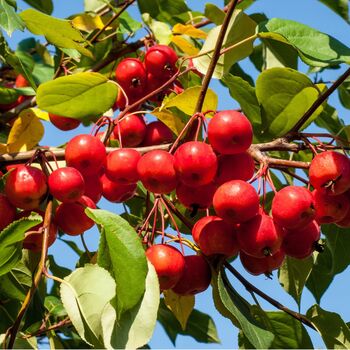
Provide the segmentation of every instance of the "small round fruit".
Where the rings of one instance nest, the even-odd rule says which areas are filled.
[[[248,255],[242,251],[239,254],[241,262],[246,271],[253,275],[261,275],[259,274],[271,275],[272,271],[279,268],[282,264],[286,255],[284,251],[280,249],[275,254],[267,256],[262,258],[258,258]]]
[[[107,199],[109,201],[115,203],[120,203],[124,202],[133,197],[136,191],[137,185],[136,183],[126,184],[122,184],[115,182],[110,181],[106,176],[107,175],[103,175],[101,178],[103,191],[102,193],[103,197]]]
[[[240,112],[233,110],[227,110],[216,113],[210,121],[208,127],[208,139],[214,150],[222,154],[232,154],[241,153],[247,150],[251,145],[253,137],[253,130],[250,121]]]
[[[180,180],[187,185],[193,187],[207,184],[213,181],[217,170],[217,158],[210,145],[203,142],[195,141],[191,141],[183,144],[177,149],[174,155],[174,166]]]
[[[247,181],[253,177],[255,168],[255,164],[253,159],[248,153],[244,152],[245,153],[241,153],[229,155],[220,155],[218,158],[218,168],[215,180],[215,182],[219,185],[232,180],[240,180]]]
[[[345,155],[338,152],[330,151],[326,151],[316,155],[311,162],[309,170],[309,177],[311,185],[316,189],[320,189],[324,188],[329,195],[337,195],[346,192],[350,187],[350,160]]]
[[[102,196],[103,189],[101,177],[97,175],[92,175],[94,176],[84,176],[85,188],[85,190],[84,195],[90,198],[91,199],[96,203],[98,203]]]
[[[80,172],[76,169],[72,167],[62,167],[64,168],[59,168],[52,172],[48,178],[49,191],[56,199],[62,202],[73,202],[77,200],[84,194],[85,188],[85,184],[84,179]]]
[[[108,154],[107,159],[105,170],[105,174],[111,181],[120,183],[121,184],[126,184],[135,183],[139,180],[139,176],[137,170],[137,164],[141,158],[141,154],[135,149],[122,148],[114,151]]]
[[[211,280],[211,271],[210,267],[208,263],[204,257],[200,255],[190,255],[184,257],[185,261],[185,265],[184,270],[180,279],[177,283],[172,289],[176,293],[180,295],[193,295],[205,291],[209,287]]]
[[[76,202],[70,202],[62,203],[57,207],[56,211],[55,220],[59,228],[64,232],[69,235],[75,236],[83,233],[89,229],[94,226],[94,221],[88,217],[85,213],[85,208],[88,207],[93,209],[97,208],[95,204],[89,197],[83,196]]]
[[[185,260],[183,254],[177,249],[171,246],[163,244],[156,244],[147,249],[146,252],[147,259],[151,262],[155,269],[158,276],[161,291],[173,288],[177,284],[181,277],[185,267]]]
[[[275,254],[280,249],[282,242],[284,233],[282,228],[274,222],[272,218],[264,213],[256,216],[250,220],[241,224],[239,227],[237,236],[240,248],[247,254],[258,258],[262,258],[266,256]]]
[[[128,114],[121,120],[117,122],[115,127],[113,131],[115,139],[119,140],[119,132],[121,139],[123,147],[135,147],[141,144],[146,134],[146,124],[142,115]]]
[[[45,174],[39,169],[28,165],[18,165],[9,173],[6,179],[5,190],[5,194],[14,206],[23,209],[34,209],[39,207],[41,201],[46,195],[48,187],[47,186],[47,182]]]
[[[66,131],[75,129],[80,125],[80,121],[79,120],[67,117],[60,116],[49,113],[49,118],[52,124],[57,128],[63,131]]]
[[[22,74],[19,74],[16,78],[15,82],[15,86],[18,88],[23,87],[28,87],[29,85],[29,83]]]
[[[282,247],[283,251],[289,256],[299,259],[303,259],[311,255],[317,246],[317,242],[320,238],[320,227],[316,221],[312,221],[312,222],[305,226],[305,227],[292,230],[285,230],[285,236],[283,240]]]
[[[14,221],[16,214],[16,209],[11,203],[5,195],[0,193],[0,232],[12,222]]]
[[[172,131],[165,124],[160,121],[155,121],[150,123],[148,123],[146,129],[146,133],[143,142],[143,146],[147,146],[158,145],[162,144],[171,143],[174,141],[174,137]]]
[[[204,254],[208,256],[215,255],[222,255],[229,258],[234,256],[238,253],[239,249],[239,245],[237,239],[237,235],[235,227],[229,224],[222,219],[218,217],[214,217],[214,219],[210,220],[203,225],[196,238],[198,240],[198,244],[201,250]]]
[[[312,193],[307,188],[296,186],[286,186],[275,194],[272,203],[272,214],[274,221],[284,228],[297,228],[308,224],[314,219],[316,214],[314,200]]]
[[[145,65],[148,72],[157,77],[164,78],[168,79],[174,75],[177,69],[176,64],[178,57],[174,50],[169,47],[165,45],[155,45],[148,49],[145,56]]]
[[[259,197],[253,186],[241,180],[232,180],[221,185],[216,191],[213,198],[213,206],[218,216],[219,216],[229,223],[233,224],[245,222],[251,219],[259,213]]]
[[[83,176],[89,176],[97,174],[105,164],[106,160],[106,150],[104,144],[97,138],[91,135],[83,134],[76,136],[69,141],[66,147],[65,152],[65,156],[66,162],[68,167],[73,167],[80,171]]]
[[[40,224],[33,227],[28,231],[26,233],[25,237],[23,241],[23,248],[26,249],[31,250],[35,252],[40,252],[42,248],[43,240],[43,223]],[[57,237],[57,233],[58,229],[53,219],[51,223],[50,228],[48,234],[48,247],[50,247],[55,241]],[[19,213],[16,217],[16,219],[21,219],[30,216],[32,210],[27,210]],[[35,210],[35,212],[42,216],[44,221],[45,214],[42,210]]]
[[[179,201],[182,204],[187,208],[195,210],[200,209],[205,209],[209,208],[212,204],[213,196],[215,192],[217,187],[214,183],[210,183],[206,185],[195,187],[191,187],[184,184],[180,182],[176,188],[176,194]]]
[[[334,195],[328,195],[329,192],[324,189],[319,189],[312,192],[314,199],[314,203],[316,211],[316,221],[320,224],[325,224],[334,223],[343,220],[347,214],[350,209],[350,203],[348,198],[346,194]]]
[[[216,216],[205,216],[201,218],[194,224],[194,225],[192,229],[192,236],[194,241],[198,246],[199,242],[199,237],[204,226],[208,223],[212,221],[218,220],[218,217]]]
[[[177,178],[176,173],[174,167],[174,157],[169,153],[163,150],[153,150],[143,155],[139,161],[137,167],[138,174],[142,183],[148,191],[156,193],[164,194],[172,192],[176,188],[177,182]]]

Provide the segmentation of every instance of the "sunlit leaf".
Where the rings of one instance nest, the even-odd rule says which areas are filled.
[[[192,25],[189,24],[185,25],[179,23],[175,25],[172,30],[173,32],[173,34],[178,34],[187,35],[193,38],[204,39],[207,37],[207,33],[199,29],[198,29]]]
[[[24,23],[21,18],[16,12],[14,7],[12,6],[11,5],[10,1],[4,0],[0,0],[0,27],[1,27],[6,31],[9,36],[11,36],[14,31],[18,29],[22,31],[23,31],[25,27]]]

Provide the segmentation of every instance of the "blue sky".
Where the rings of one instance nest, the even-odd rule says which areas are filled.
[[[258,0],[247,10],[248,14],[263,12],[270,18],[277,17],[298,21],[331,35],[350,47],[349,25],[317,0],[296,0],[292,1],[280,0]],[[228,320],[222,317],[214,308],[211,296],[211,290],[196,296],[196,308],[211,315],[216,323],[221,344],[206,345],[196,343],[191,337],[178,336],[177,343],[177,348],[237,348],[237,331]],[[350,306],[345,301],[347,297],[345,283],[350,278],[349,269],[336,278],[322,300],[321,306],[327,310],[337,312],[342,315],[345,321],[350,320]],[[290,308],[297,310],[297,305],[293,300],[282,288],[279,284],[275,274],[272,280],[263,277],[257,277],[248,275],[236,260],[234,265],[249,281]],[[74,135],[78,133],[86,133],[91,130],[82,127],[72,132],[61,132],[47,123],[45,127],[46,131],[45,136],[41,143],[43,145],[59,145],[67,141]],[[67,265],[73,268],[78,257],[64,242],[57,241],[50,251],[55,257],[58,264]],[[83,0],[54,0],[55,9],[53,15],[61,18],[83,11]],[[229,109],[238,107],[218,82],[213,81],[211,86],[220,97],[219,102],[219,109]],[[160,325],[157,325],[153,338],[150,343],[151,348],[172,348],[172,344]],[[92,251],[97,245],[98,234],[95,228],[84,234],[88,245]],[[303,293],[301,311],[304,312],[316,302],[309,292],[305,289]],[[336,96],[332,96],[329,101],[337,108],[341,117],[347,121],[349,111],[340,106]],[[28,37],[28,33],[15,32],[9,41],[13,49],[19,40]],[[98,204],[104,208],[116,212],[120,210],[121,206],[103,200]],[[187,0],[189,7],[200,11],[204,9],[205,1]],[[255,79],[258,73],[247,59],[242,65]],[[232,280],[233,286],[244,296],[252,302],[244,288],[237,280]],[[321,339],[314,331],[310,331],[314,345],[319,348],[324,346]],[[340,71],[338,70],[324,75],[325,79],[334,80],[344,68]],[[261,305],[268,310],[274,309],[261,300]],[[19,8],[23,9],[27,7],[22,1],[18,1]],[[223,1],[209,1],[221,7]],[[134,16],[137,12],[136,6],[130,11]],[[305,66],[301,66],[305,73],[307,68]],[[75,241],[80,245],[80,241],[77,237]]]

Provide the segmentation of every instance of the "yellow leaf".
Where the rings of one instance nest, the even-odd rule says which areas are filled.
[[[187,321],[194,307],[195,303],[195,295],[181,296],[177,294],[171,290],[167,290],[163,292],[164,296],[164,301],[169,310],[171,310],[174,315],[179,322],[183,330],[187,329],[186,328]]]
[[[92,31],[96,29],[101,29],[105,26],[100,16],[96,15],[97,16],[92,16],[87,13],[84,13],[84,14],[76,16],[72,21],[74,27],[80,30],[88,32]]]
[[[8,152],[7,149],[7,145],[5,144],[0,143],[0,154],[3,154]]]
[[[153,112],[149,112],[153,115],[159,120],[163,122],[166,125],[174,132],[177,137],[183,128],[184,128],[185,124],[179,117],[167,110],[164,110],[160,111],[157,107]]]
[[[26,151],[31,150],[35,146],[36,146],[43,136],[44,134],[44,128],[42,124],[33,109],[25,109],[20,113],[18,117],[15,121],[9,133],[7,146],[9,152],[13,152]]]
[[[30,110],[40,119],[44,120],[45,121],[49,121],[50,119],[49,120],[49,115],[48,113],[43,111],[38,108],[31,108]]]
[[[197,48],[184,38],[180,36],[172,36],[172,38],[171,39],[174,44],[180,48],[180,50],[187,54],[191,56],[197,55],[199,51],[199,49]]]
[[[192,25],[191,24],[185,25],[178,23],[173,28],[173,34],[178,34],[187,35],[193,38],[206,39],[207,37],[207,33],[201,30],[196,28]]]

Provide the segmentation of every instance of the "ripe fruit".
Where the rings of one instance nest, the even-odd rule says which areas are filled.
[[[210,284],[211,280],[211,270],[209,265],[203,256],[199,255],[190,255],[188,256],[184,256],[185,264],[184,270],[180,279],[177,283],[172,289],[176,294],[182,295],[191,295],[196,294],[202,292],[208,288]]]
[[[350,160],[343,154],[332,151],[326,151],[316,155],[310,164],[309,173],[310,184],[316,189],[325,188],[327,194],[336,195],[346,192],[350,187]]]
[[[320,238],[320,228],[315,220],[310,223],[304,227],[292,230],[285,230],[285,236],[282,244],[282,248],[287,255],[299,259],[303,259],[311,255],[317,246],[317,242]]]
[[[78,135],[71,139],[66,146],[65,155],[67,166],[76,168],[78,170],[85,176],[88,176],[97,174],[105,164],[106,160],[106,150],[104,144],[97,138],[91,135]]]
[[[16,209],[11,203],[5,195],[0,193],[0,231],[1,231],[6,227],[15,219],[16,213]]]
[[[156,77],[163,78],[167,78],[168,79],[173,76],[177,69],[176,64],[178,57],[174,50],[168,46],[164,45],[156,45],[148,49],[145,56],[145,64],[147,71]]]
[[[335,195],[328,195],[329,192],[323,189],[313,191],[314,202],[316,211],[316,220],[319,224],[332,223],[340,221],[344,219],[350,209],[350,203],[348,198],[345,194]]]
[[[142,155],[137,151],[133,149],[122,148],[114,151],[108,154],[106,163],[105,172],[106,175],[111,181],[120,183],[121,184],[125,184],[136,183],[139,179],[137,171],[137,165]]]
[[[29,84],[28,82],[22,74],[19,74],[16,78],[15,82],[15,86],[18,88],[22,87],[26,87],[30,85]]]
[[[231,257],[237,254],[239,250],[239,247],[237,239],[236,229],[231,225],[227,223],[218,217],[212,217],[208,220],[201,219],[205,223],[195,230],[195,241],[197,241],[202,253],[209,256],[218,254],[223,255],[227,257]]]
[[[86,207],[90,208],[95,209],[96,207],[95,203],[89,198],[83,195],[78,201],[74,202],[68,202],[62,203],[57,207],[55,216],[56,222],[59,228],[64,232],[69,235],[78,235],[83,233],[94,225],[94,221],[87,216],[84,211]]]
[[[229,223],[234,224],[244,222],[251,219],[259,213],[259,197],[253,186],[241,180],[232,180],[221,185],[216,191],[213,198],[213,206],[218,216],[219,216]]]
[[[278,225],[274,223],[273,219],[269,216],[265,214],[259,214],[250,220],[241,224],[239,227],[237,236],[240,248],[247,254],[259,258],[266,256],[275,254],[280,249],[284,233],[282,228]]]
[[[48,182],[50,193],[58,200],[62,202],[73,202],[77,200],[84,194],[85,188],[85,184],[84,179],[80,172],[76,169],[72,167],[65,167],[63,168],[59,168],[52,172],[48,178]]]
[[[217,187],[214,183],[210,183],[206,185],[195,187],[191,187],[184,184],[180,182],[176,188],[176,193],[177,197],[181,204],[188,208],[196,210],[197,209],[205,209],[209,208],[212,204],[213,196],[215,192]]]
[[[169,193],[174,190],[177,184],[177,178],[176,173],[174,167],[174,157],[166,151],[160,150],[153,150],[143,155],[139,161],[137,167],[138,174],[142,183],[148,191],[156,193],[164,194]]]
[[[174,166],[180,180],[187,185],[192,187],[204,185],[212,182],[216,174],[217,168],[217,158],[210,145],[203,142],[195,141],[191,141],[183,144],[177,149],[174,155]]]
[[[98,203],[102,196],[103,187],[102,186],[102,182],[99,176],[95,175],[91,176],[84,176],[85,188],[85,190],[84,195],[88,197],[94,201],[96,203]]]
[[[23,241],[23,248],[31,250],[36,252],[40,252],[42,248],[43,238],[43,222],[33,227],[28,231],[26,233],[25,237]],[[57,237],[57,226],[54,221],[52,221],[50,227],[48,234],[48,247],[50,247],[55,241]],[[23,211],[19,213],[16,217],[16,219],[27,217],[31,214],[31,210],[27,211]],[[41,210],[33,210],[37,213],[44,219],[45,213]]]
[[[106,176],[107,175],[103,175],[101,178],[103,191],[102,192],[103,197],[107,199],[108,201],[116,203],[120,203],[125,201],[133,197],[135,193],[137,186],[135,183],[127,184],[122,184],[115,182],[110,181]]]
[[[147,123],[146,129],[146,133],[143,142],[143,146],[147,146],[164,144],[173,142],[174,138],[172,131],[163,123],[160,121],[155,121],[148,124]]]
[[[209,222],[217,220],[219,218],[216,216],[207,216],[200,218],[194,225],[192,229],[192,236],[194,241],[198,246],[199,242],[199,236],[204,226]]]
[[[139,59],[135,58],[124,58],[118,65],[115,72],[116,81],[117,81],[129,97],[130,94],[131,98],[137,98],[142,96],[145,94],[147,85],[147,76],[145,68],[143,64]]]
[[[280,249],[275,254],[266,256],[262,258],[258,258],[248,255],[242,251],[240,253],[240,259],[243,266],[246,270],[253,275],[258,275],[262,274],[269,275],[271,274],[273,270],[278,269],[282,264],[284,260],[285,256],[285,252]]]
[[[272,214],[274,221],[283,227],[288,228],[297,228],[309,224],[315,217],[315,207],[313,195],[309,190],[303,187],[293,186],[287,186],[276,193],[272,202]]]
[[[185,267],[185,261],[184,257],[181,252],[177,249],[171,246],[163,244],[157,244],[152,246],[146,250],[146,255],[148,259],[154,267],[157,273],[159,281],[160,286],[160,290],[166,290],[174,287],[180,279]]]
[[[218,168],[215,180],[215,182],[219,185],[232,180],[240,180],[247,181],[253,177],[255,168],[255,164],[253,159],[248,153],[244,152],[245,153],[241,153],[230,155],[220,155],[218,158]]]
[[[22,209],[34,209],[39,207],[40,203],[47,193],[47,183],[45,174],[40,169],[25,165],[18,165],[11,171],[7,177],[5,187],[5,194],[13,205]]]
[[[251,145],[253,137],[253,132],[251,122],[241,113],[234,110],[227,110],[216,113],[210,121],[208,127],[208,135],[209,141],[214,150],[222,154],[232,154],[241,153],[247,150]]]
[[[118,121],[113,131],[115,139],[119,140],[119,132],[120,134],[123,147],[134,147],[140,145],[144,139],[146,132],[146,124],[142,115],[127,114],[121,121]]]
[[[80,121],[79,120],[67,117],[60,116],[49,113],[49,118],[53,125],[59,129],[65,131],[72,130],[76,128],[80,125]]]

